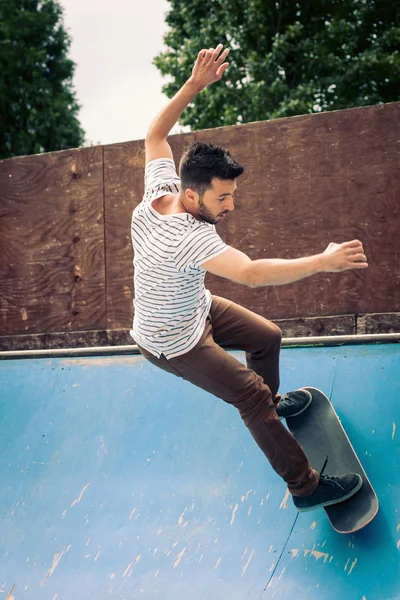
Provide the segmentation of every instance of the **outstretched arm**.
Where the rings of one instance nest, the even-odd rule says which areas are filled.
[[[159,158],[172,157],[172,152],[167,140],[169,133],[185,109],[195,96],[209,85],[221,79],[222,76],[230,63],[224,62],[229,52],[229,48],[224,50],[221,43],[215,49],[211,48],[208,50],[203,49],[199,53],[192,71],[192,75],[156,118],[151,125],[145,140],[146,162]]]
[[[252,260],[244,253],[234,248],[230,247],[220,255],[202,264],[203,268],[207,271],[235,282],[252,287],[258,287],[283,285],[297,281],[321,272],[340,272],[352,269],[362,269],[368,267],[367,257],[364,253],[363,244],[358,240],[338,244],[331,242],[322,254],[294,259],[264,259]]]

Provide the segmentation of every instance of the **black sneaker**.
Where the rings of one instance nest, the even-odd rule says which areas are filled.
[[[281,397],[277,410],[278,416],[282,419],[287,419],[285,418],[296,416],[303,412],[310,405],[312,401],[312,397],[311,393],[307,390],[302,389],[287,393]]]
[[[304,512],[315,509],[336,504],[344,501],[350,498],[358,492],[362,486],[363,482],[361,476],[357,474],[348,474],[340,477],[330,476],[326,476],[320,475],[320,481],[315,491],[310,495],[303,497],[299,497],[293,496],[293,501],[296,507],[299,512]]]

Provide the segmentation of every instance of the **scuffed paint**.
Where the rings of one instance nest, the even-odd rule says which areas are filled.
[[[100,444],[98,452],[98,457],[100,461],[106,453],[107,455],[108,453],[103,437],[104,436],[100,436]]]
[[[66,549],[61,552],[58,552],[54,555],[51,568],[46,572],[45,578],[41,581],[40,585],[43,587],[48,579],[53,574],[55,570],[58,566],[63,556],[70,550],[71,546],[69,545]]]
[[[249,565],[254,554],[254,549],[251,553],[245,566],[243,567],[241,577],[243,577]]]
[[[350,569],[348,573],[348,575],[350,575],[356,565],[358,561],[358,558],[355,558],[351,565]]]
[[[241,497],[242,504],[246,499],[247,501],[248,497],[253,490],[251,489],[247,491],[246,494]]]
[[[184,549],[178,554],[177,558],[174,563],[174,568],[177,568],[180,562],[181,561],[186,550],[186,548],[182,548]]]
[[[284,566],[277,580],[278,581],[280,581],[285,571],[285,567]]]
[[[15,600],[14,596],[12,595],[13,589],[14,591],[15,584],[14,584],[8,593],[8,594],[6,598],[6,600]]]
[[[238,505],[237,503],[233,509],[231,518],[230,525],[233,525],[235,519],[235,515],[238,509]]]
[[[186,507],[178,519],[178,525],[182,526],[183,520],[183,518],[185,514],[189,509],[187,508]]]
[[[222,557],[219,557],[217,561],[214,566],[214,572],[217,569],[222,559]]]
[[[282,509],[286,509],[288,508],[287,501],[289,497],[290,493],[288,489],[287,489],[285,494],[282,500],[279,508]]]
[[[315,547],[311,549],[304,550],[304,558],[308,555],[314,556],[315,557],[317,561],[322,558],[325,560],[323,560],[324,564],[328,559],[330,554],[326,553],[325,553],[315,550]]]
[[[121,578],[130,577],[133,571],[134,566],[138,563],[141,558],[141,555],[138,555],[135,560],[135,564],[132,562],[127,566]]]
[[[84,486],[84,487],[77,498],[72,502],[71,507],[73,507],[81,501],[84,493],[89,486],[90,486],[90,482]]]

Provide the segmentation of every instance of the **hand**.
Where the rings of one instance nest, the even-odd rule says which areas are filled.
[[[339,244],[331,242],[325,250],[321,255],[323,272],[339,272],[352,269],[362,269],[368,267],[367,259],[364,252],[362,243],[358,240],[355,240]]]
[[[229,65],[229,63],[224,61],[229,53],[229,49],[223,50],[223,45],[219,44],[215,49],[211,48],[208,50],[202,49],[199,53],[192,71],[191,82],[200,90],[217,81],[220,80],[223,74]]]

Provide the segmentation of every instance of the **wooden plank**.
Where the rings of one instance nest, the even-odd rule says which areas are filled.
[[[400,332],[400,312],[395,312],[397,313],[369,314],[359,315],[357,319],[357,334],[378,334],[395,333]]]
[[[0,351],[69,348],[94,347],[130,345],[134,343],[128,329],[115,329],[113,330],[99,330],[75,331],[35,334],[0,336]],[[355,334],[355,317],[351,315],[341,315],[343,316],[279,320],[275,321],[282,330],[283,337],[302,337],[336,335],[350,335]]]
[[[11,351],[16,351],[50,349],[79,348],[95,347],[116,346],[132,345],[133,341],[128,330],[116,330],[112,331],[104,330],[87,330],[85,331],[76,331],[35,334],[4,336],[0,336],[0,351],[6,352]]]
[[[281,329],[284,338],[295,337],[309,337],[364,334],[395,333],[400,331],[400,313],[380,313],[360,315],[338,315],[334,316],[287,319],[279,319],[274,321]],[[91,347],[131,345],[133,341],[129,333],[129,329],[116,329],[112,330],[92,330],[20,335],[0,336],[0,351]]]
[[[335,315],[337,316],[300,318],[288,319],[278,319],[273,321],[281,328],[283,337],[287,338],[292,337],[310,337],[325,336],[348,335],[354,335],[356,332],[356,320],[355,315]]]
[[[133,273],[133,252],[131,240],[131,222],[132,212],[142,199],[145,161],[143,141],[104,146],[105,225],[105,243],[107,278],[106,298],[107,308],[107,328],[111,329],[130,328],[133,315],[133,300],[134,296]]]
[[[0,162],[0,186],[1,192],[0,223],[0,335],[75,330],[105,327],[105,289],[102,161],[102,147],[88,148],[15,158]]]

